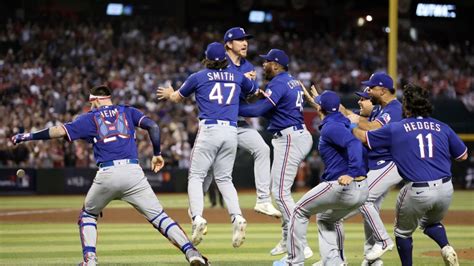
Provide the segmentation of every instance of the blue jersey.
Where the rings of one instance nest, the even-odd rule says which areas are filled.
[[[94,157],[97,163],[100,163],[113,160],[130,159],[138,159],[137,150],[135,139],[135,127],[139,126],[141,121],[145,116],[142,112],[133,107],[118,105],[111,105],[109,106],[103,106],[97,109],[81,115],[77,117],[74,121],[64,124],[64,128],[66,132],[69,141],[73,141],[78,139],[82,139],[93,144]]]
[[[231,121],[237,121],[239,102],[239,95],[241,91],[247,95],[255,92],[257,88],[255,87],[253,82],[247,78],[242,74],[231,68],[227,68],[221,70],[205,69],[190,75],[179,90],[180,95],[186,98],[195,92],[196,100],[198,106],[200,119],[213,119]]]
[[[386,125],[391,122],[396,122],[402,120],[403,116],[402,105],[396,98],[390,102],[383,108],[377,104],[374,108],[368,120],[371,121],[376,121],[380,123],[382,127]],[[393,160],[391,153],[389,149],[384,147],[368,151],[368,169],[373,170],[380,169]]]
[[[356,139],[352,134],[350,130],[350,121],[339,112],[328,114],[323,120],[320,126],[320,131],[321,133],[318,148],[322,159],[325,165],[324,173],[321,178],[327,181],[332,181],[336,180],[343,175],[348,175],[352,177],[362,176],[366,176],[366,168],[363,157],[363,148],[361,142]]]
[[[304,124],[303,111],[303,90],[298,80],[294,79],[288,72],[281,72],[276,76],[267,84],[265,92],[267,98],[275,108],[272,109],[264,115],[269,121],[268,130],[273,133],[292,126]]]
[[[465,145],[451,128],[445,124],[433,118],[412,118],[403,119],[399,122],[391,123],[377,130],[367,132],[367,145],[372,149],[386,148],[390,149],[400,174],[404,179],[412,182],[429,181],[437,180],[446,177],[451,176],[451,158],[460,158],[468,151]]]
[[[241,58],[240,60],[240,64],[238,66],[234,64],[230,57],[226,54],[226,58],[229,63],[229,68],[232,69],[236,70],[236,71],[241,73],[244,74],[248,72],[255,71],[255,68],[252,63],[251,63],[247,60],[245,58]],[[240,98],[240,100],[244,101],[247,95],[242,91],[239,96]],[[252,81],[254,84],[255,88],[258,88],[258,84],[256,81],[252,80]]]

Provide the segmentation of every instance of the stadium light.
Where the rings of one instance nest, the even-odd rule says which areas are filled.
[[[365,19],[366,19],[366,21],[370,22],[374,19],[373,18],[371,15],[367,15]]]
[[[363,17],[359,17],[357,21],[357,25],[360,27],[362,27],[365,23],[365,21]]]

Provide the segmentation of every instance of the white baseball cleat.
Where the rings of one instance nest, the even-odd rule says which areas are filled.
[[[304,254],[305,260],[310,258],[314,255],[313,252],[309,246],[306,246],[304,249]]]
[[[233,231],[232,244],[234,248],[240,247],[243,243],[245,239],[246,230],[247,222],[241,215],[235,215],[235,218],[233,222]]]
[[[193,221],[192,216],[190,208],[187,209],[187,210],[189,218],[191,219],[191,224]],[[203,232],[203,235],[206,235],[207,233],[207,226],[206,226]]]
[[[266,202],[264,203],[257,203],[254,208],[254,210],[258,213],[259,213],[273,217],[278,218],[280,218],[282,215],[280,211],[275,208],[271,202]]]
[[[361,264],[361,266],[383,266],[383,261],[380,259],[378,259],[374,261],[369,261],[366,259],[364,259]]]
[[[207,221],[201,216],[197,215],[197,217],[196,215],[192,224],[192,235],[191,239],[192,243],[196,246],[202,241],[203,237],[207,232]]]
[[[81,266],[94,266],[98,265],[98,261],[96,256],[94,255],[89,255],[86,257],[86,261],[82,262],[77,265]]]
[[[385,249],[380,242],[375,243],[373,247],[365,254],[365,259],[367,259],[369,261],[374,261],[381,257],[384,253],[390,250],[391,251],[392,250],[394,246],[393,242],[390,241],[390,243],[386,245]]]
[[[283,254],[288,252],[287,251],[286,240],[283,240],[283,239],[270,251],[270,255],[274,256]]]
[[[450,266],[459,266],[459,262],[458,257],[455,251],[452,246],[448,245],[446,245],[441,249],[441,253],[445,263],[445,265]]]

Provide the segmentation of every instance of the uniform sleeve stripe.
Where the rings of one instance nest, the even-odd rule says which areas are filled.
[[[269,97],[265,97],[275,106],[276,106],[276,103]]]
[[[72,141],[69,133],[67,129],[64,124],[60,125],[62,126],[66,133],[69,141]]]
[[[138,126],[140,127],[141,122],[146,116],[145,115],[143,116],[139,119]]]
[[[377,122],[382,126],[384,126],[383,122],[381,120],[377,119],[374,120]]]
[[[369,149],[373,149],[372,148],[370,144],[368,134],[370,132],[366,131],[365,134],[366,141],[369,148]]]
[[[179,95],[183,98],[187,98],[180,92],[182,91],[178,90]]]
[[[463,153],[459,156],[455,158],[456,160],[459,159],[464,156],[467,152],[467,146]]]

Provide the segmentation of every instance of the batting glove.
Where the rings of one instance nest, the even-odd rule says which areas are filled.
[[[14,145],[15,145],[19,143],[27,141],[32,140],[32,134],[28,133],[23,133],[21,134],[17,134],[10,138]]]

